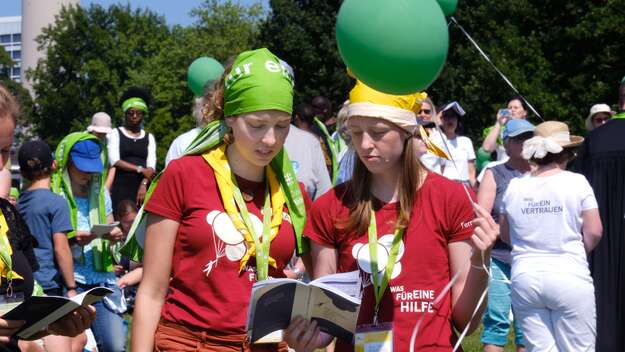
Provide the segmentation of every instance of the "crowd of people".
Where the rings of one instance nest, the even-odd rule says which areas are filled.
[[[240,53],[216,80],[206,81],[204,94],[196,98],[193,113],[198,126],[174,139],[159,175],[155,137],[143,128],[152,106],[148,89],[131,87],[120,96],[123,124],[114,129],[108,112],[96,112],[86,130],[68,134],[53,150],[40,138],[23,142],[17,153],[21,179],[19,191],[3,183],[0,192],[1,303],[17,302],[32,295],[73,296],[102,285],[114,292],[95,304],[75,310],[26,342],[14,336],[24,322],[0,319],[0,351],[82,351],[94,342],[98,351],[125,351],[130,337],[132,351],[313,351],[322,347],[335,351],[369,350],[353,341],[344,341],[321,331],[316,322],[296,317],[283,331],[281,343],[251,344],[245,328],[253,283],[274,278],[305,280],[356,270],[360,271],[362,298],[355,334],[382,334],[395,351],[452,351],[460,333],[471,333],[482,324],[481,342],[485,351],[503,351],[513,328],[516,351],[625,351],[625,263],[621,258],[625,245],[623,212],[625,188],[625,119],[625,79],[620,83],[618,114],[606,104],[593,105],[585,122],[587,139],[571,134],[566,123],[555,121],[532,124],[525,99],[516,96],[494,115],[494,125],[484,130],[481,146],[462,134],[468,112],[456,100],[437,106],[426,92],[400,96],[379,92],[358,80],[335,115],[329,98],[321,96],[293,107],[294,74],[290,66],[265,48]],[[11,180],[7,170],[19,109],[15,98],[0,85],[0,179]],[[147,217],[141,260],[122,255],[119,248],[133,236],[142,213]],[[104,235],[93,232],[95,225],[113,224]],[[127,314],[133,313],[129,337]]]

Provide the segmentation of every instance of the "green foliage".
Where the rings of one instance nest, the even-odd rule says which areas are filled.
[[[163,18],[148,10],[131,10],[129,6],[114,5],[106,9],[98,5],[92,5],[87,9],[72,7],[63,9],[58,17],[55,25],[47,27],[38,39],[38,43],[47,49],[47,54],[29,74],[33,80],[39,109],[33,121],[39,134],[54,146],[68,132],[84,129],[88,125],[91,115],[98,111],[104,111],[110,114],[117,123],[121,122],[122,114],[118,99],[128,84],[129,75],[132,70],[143,66],[146,61],[160,52],[162,43],[169,38],[170,32]]]
[[[307,101],[317,95],[323,95],[329,97],[334,103],[335,108],[344,101],[353,85],[353,80],[346,75],[346,69],[338,53],[335,38],[335,20],[340,5],[340,1],[314,0],[270,0],[272,12],[263,24],[260,35],[260,46],[266,46],[275,54],[290,64],[294,69],[296,85],[296,92],[295,99],[296,103]]]
[[[296,103],[309,100],[316,95],[328,95],[337,106],[345,100],[353,84],[337,51],[335,36],[335,20],[341,1],[315,0],[270,0],[271,12],[267,15],[260,4],[246,7],[233,0],[204,0],[191,13],[195,20],[193,25],[168,27],[163,18],[147,10],[131,10],[129,6],[114,5],[107,9],[94,5],[86,9],[69,8],[62,11],[56,24],[46,28],[38,43],[47,48],[47,55],[32,72],[38,107],[34,116],[25,115],[40,135],[53,144],[70,131],[84,129],[94,111],[107,111],[120,124],[122,116],[118,98],[129,85],[144,85],[152,90],[153,102],[146,126],[157,138],[159,162],[163,160],[167,147],[176,136],[194,126],[195,122],[191,115],[193,95],[186,85],[186,71],[189,64],[198,56],[210,56],[226,64],[228,59],[244,50],[265,46],[294,67],[296,82]],[[455,17],[472,35],[498,66],[546,119],[556,119],[569,122],[573,131],[579,133],[590,105],[601,102],[616,103],[618,82],[625,73],[625,61],[621,55],[625,50],[625,0],[555,0],[547,2],[536,0],[465,0],[459,2]],[[494,123],[496,113],[514,93],[482,58],[455,25],[450,24],[450,50],[447,63],[440,77],[427,91],[439,105],[457,99],[469,113],[464,122],[466,132],[479,146],[482,129]],[[6,58],[0,53],[0,67]],[[530,119],[537,124],[540,120],[535,116]]]
[[[207,0],[191,12],[196,19],[195,25],[187,28],[177,26],[172,29],[171,34],[161,45],[161,52],[147,60],[143,66],[131,71],[129,81],[133,84],[141,85],[151,88],[155,107],[145,128],[156,135],[159,161],[163,161],[169,146],[175,137],[194,127],[196,123],[191,115],[194,99],[193,94],[187,85],[186,75],[188,66],[198,57],[203,56],[212,57],[223,63],[240,52],[251,49],[258,32],[258,25],[263,15],[263,9],[261,5],[245,7],[230,1]]]
[[[112,5],[108,10],[94,4],[87,9],[71,8],[62,11],[56,24],[46,29],[39,40],[40,44],[48,47],[48,54],[32,74],[34,78],[40,111],[34,119],[39,133],[53,145],[69,132],[84,129],[90,121],[90,116],[97,111],[104,111],[110,114],[118,125],[122,123],[123,116],[118,99],[126,88],[133,85],[144,86],[151,89],[152,101],[150,113],[146,120],[146,129],[154,134],[157,142],[158,161],[163,161],[168,147],[174,138],[194,126],[195,122],[191,115],[194,98],[186,83],[186,72],[190,63],[199,56],[210,56],[224,63],[230,57],[251,48],[258,33],[258,26],[264,14],[261,5],[245,7],[230,1],[206,0],[191,12],[196,19],[194,26],[168,28],[163,18],[147,10],[131,10],[129,6]]]
[[[567,122],[575,133],[583,133],[583,122],[592,104],[604,102],[610,104],[616,103],[618,83],[625,72],[625,62],[622,55],[625,50],[625,15],[621,9],[625,4],[623,0],[608,1],[560,0],[546,2],[537,0],[504,0],[494,1],[467,0],[460,1],[455,17],[489,55],[492,60],[539,112],[545,120],[559,120]],[[453,100],[459,100],[468,113],[465,124],[468,134],[481,143],[481,129],[494,123],[496,111],[504,105],[515,94],[484,60],[453,23],[450,27],[450,51],[447,64],[442,74],[429,90],[438,105]],[[536,124],[542,121],[533,115],[530,120]]]

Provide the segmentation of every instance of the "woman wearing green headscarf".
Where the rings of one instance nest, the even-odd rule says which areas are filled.
[[[123,126],[113,129],[108,136],[108,150],[109,164],[116,169],[111,191],[114,210],[120,202],[127,199],[135,201],[140,206],[143,202],[149,183],[154,176],[156,167],[156,143],[153,135],[143,130],[143,122],[148,113],[149,93],[145,88],[131,87],[125,91],[122,97],[122,109],[125,115]]]
[[[256,345],[247,344],[245,325],[252,286],[254,282],[273,277],[285,277],[284,270],[295,249],[300,255],[306,250],[302,238],[306,207],[310,202],[297,181],[283,147],[290,125],[293,94],[292,81],[278,58],[265,48],[241,53],[217,84],[209,107],[212,120],[191,145],[187,155],[170,163],[160,178],[154,192],[149,192],[145,210],[149,213],[144,248],[144,274],[137,294],[132,333],[132,351],[192,350],[197,351],[287,351],[287,343]],[[299,351],[311,350],[319,335],[316,327],[304,323],[297,329],[290,330],[299,333],[295,348]]]

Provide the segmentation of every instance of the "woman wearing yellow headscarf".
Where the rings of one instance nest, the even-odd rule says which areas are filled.
[[[369,345],[392,346],[393,351],[409,351],[411,346],[417,351],[451,351],[456,338],[454,328],[472,330],[480,323],[480,314],[473,315],[489,280],[484,268],[488,266],[490,250],[497,236],[497,230],[489,214],[477,205],[473,206],[470,193],[460,184],[428,171],[420,164],[416,150],[419,133],[415,116],[420,99],[419,95],[394,96],[378,92],[358,81],[350,95],[347,128],[357,155],[351,180],[334,188],[316,200],[310,213],[305,233],[312,241],[313,272],[315,277],[341,272],[360,270],[364,281],[364,290],[355,341],[338,341],[336,351],[366,351]]]

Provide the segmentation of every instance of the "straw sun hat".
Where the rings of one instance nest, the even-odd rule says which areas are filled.
[[[568,127],[565,123],[557,121],[546,121],[536,126],[533,137],[524,142],[522,156],[528,160],[533,158],[542,159],[549,153],[558,154],[565,148],[575,147],[583,144],[584,138],[579,136],[571,135]]]

